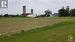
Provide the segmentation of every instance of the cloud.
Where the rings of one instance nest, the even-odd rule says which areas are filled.
[[[75,1],[75,0],[9,0],[9,8],[7,9],[1,9],[1,11],[0,9],[1,13],[6,13],[15,14],[19,13],[20,15],[22,12],[22,6],[25,5],[27,6],[27,12],[30,12],[30,9],[34,9],[34,13],[40,14],[44,13],[44,10],[49,9],[53,12],[53,13],[58,12],[59,9],[63,6],[67,6],[68,5],[72,8],[74,8],[75,6],[74,7]],[[8,11],[7,12],[7,10],[8,10]]]

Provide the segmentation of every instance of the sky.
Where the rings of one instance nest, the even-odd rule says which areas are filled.
[[[43,14],[45,10],[50,9],[48,10],[52,11],[52,13],[57,13],[59,9],[63,7],[64,5],[64,7],[69,6],[71,7],[69,8],[75,8],[75,4],[74,6],[75,2],[75,0],[8,0],[8,8],[6,8],[0,9],[0,13],[3,14],[22,14],[22,7],[23,5],[27,6],[27,13],[30,13],[30,9],[34,9],[34,14]]]

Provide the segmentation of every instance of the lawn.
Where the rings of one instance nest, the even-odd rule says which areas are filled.
[[[26,31],[27,29],[27,32],[24,32],[14,34],[10,36],[0,36],[0,42],[75,42],[75,18],[73,17],[59,17],[61,18],[57,17],[46,17],[44,18],[11,18],[13,19],[9,18],[5,19],[4,18],[0,20],[0,25],[3,25],[2,27],[0,26],[0,28],[6,28],[3,26],[7,26],[6,29],[1,29],[6,31],[0,31],[3,32],[7,32],[12,31],[10,30],[15,31],[18,29],[13,29],[15,28],[22,28],[18,30],[22,30],[23,29]],[[19,26],[21,27],[18,27],[15,25],[19,24],[20,25],[21,23],[22,25],[22,22],[24,27]],[[8,24],[6,25],[4,25],[4,23]],[[25,25],[26,23],[30,25]],[[11,25],[13,26],[9,26],[9,24]],[[14,28],[12,28],[13,27],[14,25]],[[10,29],[11,27],[12,29]],[[31,27],[28,27],[29,26]],[[9,31],[8,30],[9,28]]]

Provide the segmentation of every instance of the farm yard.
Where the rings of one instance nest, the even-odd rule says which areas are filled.
[[[47,17],[41,18],[43,17],[37,18],[23,18],[17,17],[19,18],[15,17],[17,18],[13,17],[15,18],[0,18],[0,34],[5,34],[5,36],[0,36],[0,42],[75,42],[75,18],[73,17]],[[6,34],[14,34],[10,36],[6,36]],[[21,32],[20,31],[22,31],[23,30],[26,32]],[[16,32],[20,32],[19,34]]]

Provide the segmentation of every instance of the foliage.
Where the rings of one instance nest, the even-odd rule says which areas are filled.
[[[46,17],[51,16],[49,15],[53,13],[49,10],[45,10],[45,16],[48,16]]]
[[[67,16],[67,12],[68,13],[65,9],[61,9],[59,10],[59,14],[60,18],[62,16]]]
[[[75,16],[75,9],[71,9],[70,11],[70,15],[73,16]]]
[[[64,7],[59,10],[58,11],[60,17],[63,16],[70,16],[69,7],[68,5],[66,9],[64,9]]]
[[[64,9],[64,7],[59,10],[58,12],[60,17],[63,16],[75,16],[75,9],[71,9],[71,11],[68,5],[66,9]]]
[[[9,17],[9,15],[7,14],[5,14],[4,17]]]
[[[70,9],[68,5],[66,9],[67,15],[68,16],[70,16]]]

